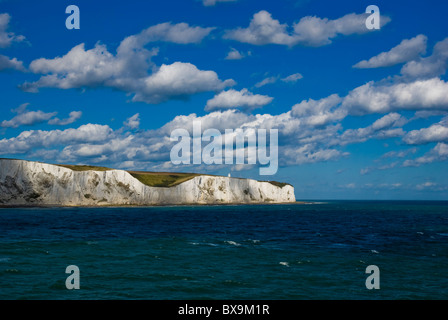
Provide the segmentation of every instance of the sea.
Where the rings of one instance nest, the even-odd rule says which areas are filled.
[[[35,300],[71,299],[78,300],[203,300],[207,299],[228,300],[405,300],[448,299],[448,201],[312,201],[302,204],[138,207],[89,208],[0,208],[0,300],[30,299]],[[66,283],[75,284],[74,275],[80,289],[70,289]],[[76,266],[78,271],[69,271],[68,266]]]

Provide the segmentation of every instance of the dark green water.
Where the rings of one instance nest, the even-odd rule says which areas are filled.
[[[448,299],[448,202],[385,202],[335,201],[305,205],[275,205],[129,208],[76,208],[0,209],[0,299]],[[380,290],[368,290],[364,284],[368,276],[365,272],[367,265],[377,265],[380,270]],[[65,285],[67,265],[77,265],[80,270],[80,290],[68,290]]]

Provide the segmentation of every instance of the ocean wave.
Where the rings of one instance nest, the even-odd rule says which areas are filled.
[[[234,241],[224,241],[225,243],[236,246],[241,246],[241,244]]]
[[[204,243],[194,242],[190,242],[190,244],[195,245],[203,245],[217,247],[218,245],[219,244],[209,243]]]

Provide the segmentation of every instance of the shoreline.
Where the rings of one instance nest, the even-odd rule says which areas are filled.
[[[206,207],[229,206],[243,206],[266,205],[304,205],[316,203],[309,201],[297,201],[295,202],[285,202],[267,203],[263,202],[255,203],[232,203],[200,204],[196,203],[186,204],[163,204],[141,205],[117,205],[85,206],[76,205],[72,206],[64,205],[0,205],[0,209],[18,209],[25,208],[23,209],[42,208],[102,208],[141,208],[164,207]]]

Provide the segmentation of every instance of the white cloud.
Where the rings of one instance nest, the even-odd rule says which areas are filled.
[[[134,37],[131,41],[136,41],[140,43],[139,46],[141,46],[150,42],[161,41],[170,42],[182,44],[200,43],[205,37],[209,35],[211,31],[215,29],[214,27],[210,27],[204,28],[198,26],[194,27],[190,26],[186,23],[182,23],[174,24],[166,22],[148,28],[142,31],[141,33],[130,37]]]
[[[57,114],[57,112],[47,113],[40,111],[27,111],[26,109],[29,104],[25,103],[17,108],[12,110],[14,112],[18,114],[10,120],[5,120],[0,123],[0,126],[4,128],[16,128],[23,125],[28,126],[44,122],[50,119]]]
[[[295,82],[303,78],[303,76],[299,73],[296,73],[292,74],[286,77],[281,79],[281,81],[286,82]]]
[[[448,142],[448,123],[442,121],[441,123],[434,124],[427,128],[423,128],[418,130],[414,130],[409,132],[404,136],[403,140],[405,143],[414,145],[425,144],[433,142]]]
[[[49,120],[48,123],[48,124],[53,125],[58,125],[62,126],[70,124],[76,121],[81,118],[82,114],[82,112],[80,111],[73,111],[69,113],[69,118],[64,119],[54,118]]]
[[[32,61],[30,65],[30,70],[35,73],[46,74],[37,81],[32,83],[25,83],[21,87],[24,91],[37,92],[39,88],[46,87],[53,87],[63,89],[67,89],[85,87],[89,87],[93,88],[103,86],[114,87],[124,89],[130,89],[136,79],[145,75],[136,67],[148,68],[150,63],[146,61],[156,52],[137,52],[127,55],[120,52],[115,56],[108,52],[106,46],[97,43],[94,48],[85,51],[84,44],[77,45],[69,51],[66,55],[52,59],[48,59],[42,58]],[[131,64],[135,64],[133,68]]]
[[[369,167],[361,169],[360,172],[361,175],[365,175],[372,172],[376,170],[386,170],[394,168],[399,164],[399,161],[397,161],[390,163],[386,164],[376,167]]]
[[[174,119],[167,123],[158,130],[158,135],[161,135],[169,137],[172,130],[179,128],[187,129],[191,134],[193,121],[200,120],[202,124],[202,129],[214,128],[223,131],[227,128],[237,128],[242,126],[246,123],[255,119],[255,116],[238,111],[234,109],[230,109],[232,110],[217,111],[209,113],[201,117],[199,117],[194,113],[187,115],[180,115],[175,117]]]
[[[80,143],[91,143],[104,141],[111,137],[113,132],[111,128],[107,125],[89,124],[85,124],[76,129],[71,128],[63,130],[55,130],[47,131],[37,130],[23,131],[16,137],[0,140],[0,154],[13,154],[29,152],[34,148],[45,148],[54,147],[58,145],[62,145]]]
[[[401,72],[405,77],[414,78],[430,78],[439,76],[445,74],[447,68],[448,60],[448,38],[447,38],[437,43],[434,47],[432,55],[428,57],[421,58],[417,60],[409,62],[402,67]]]
[[[329,123],[341,120],[347,116],[347,112],[342,108],[339,107],[342,100],[337,94],[333,94],[328,97],[317,100],[309,99],[310,100],[305,100],[297,104],[292,107],[291,114],[295,117],[303,119],[303,121],[310,125],[317,126],[325,125]]]
[[[140,125],[140,114],[138,113],[134,115],[126,120],[123,124],[127,127],[131,129],[138,129]]]
[[[132,101],[143,101],[149,103],[159,103],[171,99],[184,99],[190,95],[200,92],[209,91],[218,91],[223,89],[228,86],[232,86],[236,83],[230,79],[222,82],[214,71],[207,71],[199,70],[195,65],[188,63],[176,62],[170,65],[163,64],[158,70],[144,80],[143,85],[135,94]]]
[[[293,37],[287,33],[287,24],[282,24],[277,20],[273,19],[269,12],[262,10],[254,15],[248,28],[240,28],[233,30],[228,30],[225,35],[225,38],[236,40],[240,42],[248,43],[258,45],[272,44],[293,45],[295,41],[294,37]]]
[[[212,99],[208,100],[205,109],[207,111],[211,111],[219,109],[228,109],[241,108],[246,110],[250,110],[262,107],[272,102],[273,98],[265,95],[255,94],[251,93],[246,89],[242,89],[241,91],[237,91],[233,89],[229,89],[231,90],[223,91],[216,95]]]
[[[12,32],[7,31],[11,17],[8,13],[3,13],[1,14],[0,15],[0,48],[3,48],[8,47],[14,42],[19,42],[24,41],[25,37],[21,35],[16,35]]]
[[[215,6],[217,3],[222,2],[235,2],[238,0],[202,0],[204,6]]]
[[[386,52],[383,52],[378,55],[373,57],[368,60],[364,60],[359,62],[352,67],[356,68],[371,68],[386,67],[409,61],[417,59],[420,55],[425,53],[426,49],[427,37],[424,35],[419,35],[413,38],[404,40],[398,45]]]
[[[19,42],[24,41],[25,37],[20,35],[16,35],[12,32],[8,32],[9,23],[11,18],[8,13],[2,13],[0,16],[0,48],[5,48],[10,46],[14,42]],[[21,62],[16,58],[10,58],[4,55],[0,55],[0,71],[10,69],[12,70],[25,71],[22,60]]]
[[[279,80],[283,81],[281,82],[285,82],[292,83],[298,81],[298,80],[303,78],[303,76],[299,73],[295,73],[283,78],[281,78],[278,74],[277,76],[273,76],[267,77],[255,84],[254,86],[258,88],[262,87],[266,85],[275,83]]]
[[[229,30],[225,33],[225,38],[256,45],[274,44],[292,46],[300,44],[310,46],[322,46],[331,43],[332,39],[340,35],[348,35],[365,33],[369,31],[365,25],[366,14],[348,14],[340,18],[333,20],[311,16],[303,17],[299,22],[294,24],[291,31],[287,24],[282,24],[277,20],[272,18],[272,16],[269,12],[262,10],[254,15],[248,27]],[[381,24],[384,25],[391,21],[389,17],[381,16]]]
[[[448,160],[448,144],[447,144],[440,142],[432,149],[424,155],[418,158],[412,160],[408,160],[404,161],[403,166],[406,167],[417,167],[422,165],[431,163],[439,161],[444,161]]]
[[[352,129],[348,129],[341,134],[340,136],[335,138],[333,143],[336,144],[345,145],[351,143],[357,143],[366,141],[372,139],[383,139],[396,137],[403,136],[405,132],[400,128],[396,128],[402,126],[408,121],[398,113],[390,113],[380,118],[370,125],[364,128]]]
[[[259,82],[254,85],[255,87],[259,88],[268,84],[272,84],[276,82],[280,78],[277,76],[270,76],[272,77],[268,77]]]
[[[418,190],[422,190],[435,187],[436,185],[437,187],[437,184],[433,182],[428,181],[428,182],[423,183],[416,185],[416,189]]]
[[[401,151],[391,151],[384,154],[383,154],[381,158],[403,158],[411,154],[415,154],[417,152],[417,148],[414,147],[409,149]]]
[[[144,30],[139,34],[127,37],[120,44],[115,55],[109,52],[105,45],[97,43],[93,49],[85,50],[84,44],[77,45],[69,51],[66,55],[52,59],[43,58],[32,61],[30,65],[30,71],[44,75],[35,82],[22,84],[21,89],[30,92],[36,92],[43,87],[53,87],[63,89],[109,87],[127,92],[134,95],[132,100],[150,103],[159,103],[171,99],[186,99],[189,95],[206,91],[219,91],[236,83],[232,80],[221,81],[214,71],[204,71],[189,63],[178,62],[168,65],[163,64],[158,69],[150,59],[158,53],[158,48],[148,50],[144,48],[147,43],[157,41],[166,41],[183,44],[200,42],[213,28],[190,27],[187,23],[172,24],[163,23]],[[147,73],[152,70],[152,74]]]
[[[105,159],[108,159],[108,155],[112,153],[123,153],[123,150],[127,150],[127,152],[131,152],[129,146],[132,146],[132,142],[135,136],[130,136],[113,138],[101,144],[80,144],[72,146],[68,146],[63,149],[60,156],[68,159],[79,158],[83,158],[100,157],[105,156]]]
[[[418,80],[408,83],[398,83],[387,85],[375,85],[373,81],[352,90],[344,99],[343,106],[349,110],[350,114],[359,115],[373,113],[383,113],[400,110],[448,110],[448,83],[438,78],[424,80]]]
[[[337,160],[343,157],[348,156],[348,153],[339,151],[339,150],[330,148],[320,147],[310,143],[298,147],[294,146],[288,146],[283,148],[281,152],[281,156],[285,157],[284,161],[286,165],[299,165],[309,163],[324,162]]]
[[[25,71],[25,69],[23,66],[23,62],[18,60],[15,58],[10,59],[9,57],[2,55],[0,55],[0,71],[8,69],[13,69],[21,71]]]
[[[301,44],[312,46],[323,46],[331,43],[332,39],[340,35],[362,34],[371,31],[366,28],[365,23],[368,14],[359,14],[351,13],[337,19],[333,20],[326,18],[321,18],[313,16],[309,16],[302,18],[299,22],[294,25],[294,30],[296,41]],[[390,22],[390,18],[386,16],[381,16],[381,26],[383,26],[389,22]]]
[[[47,113],[43,112],[39,110],[40,111],[30,111],[20,114],[16,116],[10,120],[5,120],[1,122],[1,127],[8,128],[16,128],[23,125],[27,125],[28,126],[44,122],[48,120],[57,114],[57,112]]]
[[[251,51],[246,52],[248,53],[243,53],[234,48],[230,48],[232,49],[230,50],[225,58],[225,60],[239,60],[251,55]]]

